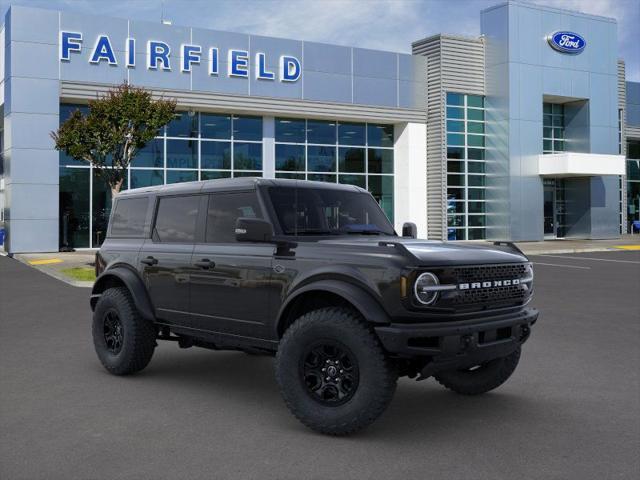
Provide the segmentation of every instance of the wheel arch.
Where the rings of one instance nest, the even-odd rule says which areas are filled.
[[[340,280],[322,280],[310,283],[296,290],[286,301],[282,306],[277,318],[276,329],[277,338],[281,338],[286,330],[296,318],[309,311],[329,306],[343,306],[354,309],[368,322],[379,324],[390,324],[390,318],[377,300],[363,288]]]
[[[138,274],[131,269],[122,265],[117,265],[103,272],[96,280],[92,288],[90,304],[93,311],[96,304],[103,292],[110,288],[119,287],[127,288],[133,299],[136,307],[142,317],[148,320],[155,321],[154,311],[144,283]]]

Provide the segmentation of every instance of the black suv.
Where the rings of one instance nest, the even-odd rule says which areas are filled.
[[[422,380],[432,376],[442,385],[460,394],[475,395],[494,389],[507,380],[518,364],[522,345],[539,313],[526,305],[531,301],[533,270],[526,257],[512,244],[470,246],[414,239],[415,225],[407,223],[400,238],[374,198],[366,190],[353,186],[301,181],[240,178],[178,184],[126,191],[116,197],[105,242],[96,256],[96,280],[91,296],[93,341],[99,358],[108,371],[119,376],[142,370],[150,361],[158,340],[176,341],[180,347],[198,346],[217,350],[239,350],[254,354],[275,354],[276,378],[287,406],[300,421],[314,430],[334,435],[349,434],[373,422],[388,406],[400,375]]]

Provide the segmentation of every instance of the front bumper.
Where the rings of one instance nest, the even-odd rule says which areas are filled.
[[[440,371],[469,367],[497,358],[508,355],[513,352],[528,339],[531,325],[535,323],[538,317],[538,310],[531,308],[526,308],[516,313],[463,321],[415,324],[392,324],[374,328],[384,348],[392,354],[407,358],[423,357],[427,360],[426,366],[421,373],[423,378]]]

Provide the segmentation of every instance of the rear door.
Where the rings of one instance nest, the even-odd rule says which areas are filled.
[[[146,240],[139,257],[140,266],[157,318],[162,322],[186,326],[189,322],[189,276],[194,245],[197,234],[197,219],[201,201],[207,197],[200,195],[180,195],[178,196],[163,196],[158,198],[155,217],[152,227],[152,238]]]
[[[273,244],[244,242],[238,243],[235,238],[235,224],[238,217],[264,218],[255,190],[245,192],[235,192],[213,193],[208,195],[205,236],[205,243],[196,244],[191,261],[196,268],[191,276],[191,308],[192,320],[196,328],[235,335],[265,339],[270,331],[267,327],[269,323],[269,299],[276,291],[271,283],[271,269],[275,248]]]

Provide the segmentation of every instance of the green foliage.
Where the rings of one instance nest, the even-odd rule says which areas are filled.
[[[69,268],[63,269],[62,268],[61,273],[75,280],[80,281],[93,281],[96,279],[95,272],[95,268],[85,267],[73,267]]]
[[[159,130],[173,119],[176,106],[175,100],[153,99],[149,91],[123,83],[103,96],[89,102],[89,114],[83,115],[78,109],[51,135],[55,142],[56,149],[77,160],[85,161],[97,168],[96,172],[103,177],[114,193],[119,191],[126,177],[128,167],[138,151],[157,135]]]

